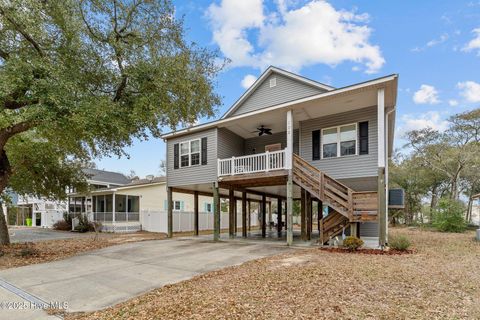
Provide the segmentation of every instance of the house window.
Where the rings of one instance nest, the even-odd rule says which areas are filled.
[[[200,154],[201,150],[200,145],[200,141],[201,140],[198,139],[194,140],[188,141],[180,143],[180,163],[181,167],[186,167],[200,164]]]
[[[180,211],[181,209],[181,201],[176,200],[174,201],[173,202],[173,211]]]
[[[329,158],[342,156],[357,155],[357,124],[350,124],[331,128],[322,129],[322,158]]]
[[[210,213],[213,211],[212,207],[212,203],[205,203],[205,212]]]

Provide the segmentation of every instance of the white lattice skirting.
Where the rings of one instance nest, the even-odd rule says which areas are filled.
[[[129,222],[127,223],[117,223],[113,224],[111,223],[102,225],[102,232],[126,233],[141,231],[142,229],[141,224],[138,222]]]

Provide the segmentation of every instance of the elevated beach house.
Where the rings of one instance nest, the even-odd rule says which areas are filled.
[[[261,236],[266,237],[274,233],[267,231],[266,204],[272,200],[276,204],[278,215],[274,237],[284,237],[289,245],[297,236],[306,241],[315,236],[323,243],[338,235],[350,234],[376,240],[381,247],[387,242],[388,188],[388,161],[393,149],[393,145],[398,76],[394,74],[380,78],[339,88],[332,87],[274,67],[269,67],[223,116],[215,121],[168,133],[162,136],[167,145],[167,182],[169,235],[172,235],[172,192],[180,192],[213,197],[214,240],[220,237],[220,197],[230,199],[229,233],[232,238],[237,234],[236,209],[241,208],[242,237],[248,236],[245,222],[248,214],[249,200],[260,201],[261,227]],[[301,203],[300,228],[293,228],[293,200]],[[312,211],[318,212],[317,221],[313,221]],[[314,222],[319,228],[313,229]]]

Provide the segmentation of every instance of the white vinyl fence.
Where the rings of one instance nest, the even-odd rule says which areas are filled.
[[[151,232],[161,232],[168,233],[168,220],[166,211],[155,211],[145,210],[140,213],[140,222],[143,230]],[[193,212],[173,212],[173,232],[183,232],[194,231],[194,216]],[[199,230],[213,230],[213,213],[199,212]],[[221,225],[221,229],[227,229],[229,225],[229,220],[228,213],[222,212],[220,217]],[[259,224],[257,213],[251,213],[251,226],[258,226]],[[237,224],[238,228],[242,228],[242,218],[241,213],[237,213]]]

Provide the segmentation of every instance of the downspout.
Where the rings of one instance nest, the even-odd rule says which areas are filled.
[[[396,106],[394,106],[391,110],[386,113],[385,131],[386,135],[386,143],[385,148],[386,152],[385,173],[386,188],[385,192],[386,208],[386,215],[387,215],[385,223],[386,223],[386,241],[388,245],[388,236],[389,232],[388,227],[389,223],[388,219],[388,215],[389,191],[389,141],[389,118],[392,113],[396,110]]]

